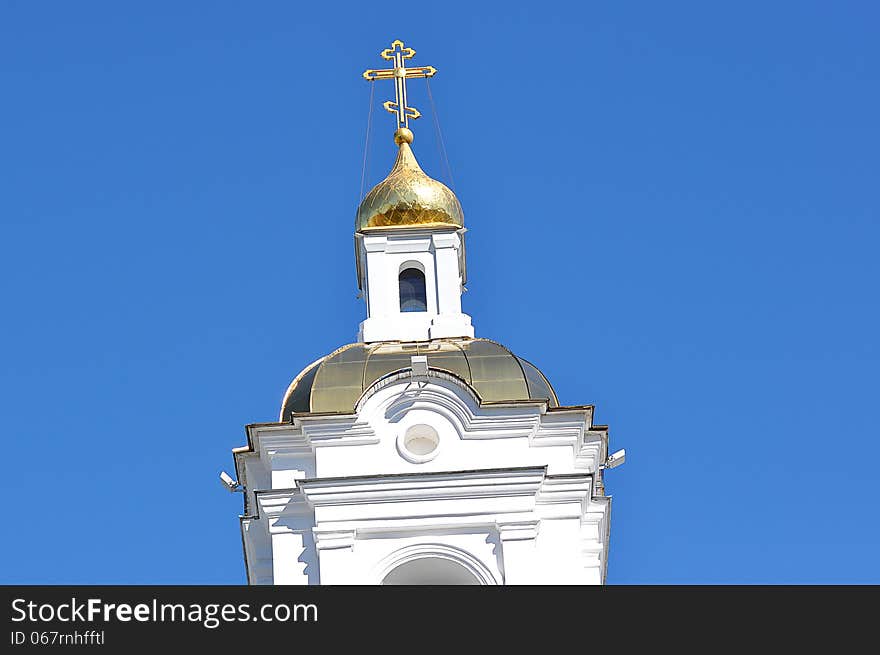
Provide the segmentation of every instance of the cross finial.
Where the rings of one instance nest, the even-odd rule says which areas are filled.
[[[433,66],[407,68],[404,64],[404,59],[411,59],[415,54],[415,50],[405,46],[401,40],[394,40],[391,45],[380,53],[383,59],[394,62],[392,69],[383,69],[379,70],[369,69],[363,73],[363,77],[369,81],[384,79],[393,79],[395,84],[396,100],[382,103],[386,110],[397,115],[397,128],[408,128],[408,119],[418,119],[421,114],[416,108],[407,106],[406,89],[406,79],[416,77],[432,77],[437,71]]]

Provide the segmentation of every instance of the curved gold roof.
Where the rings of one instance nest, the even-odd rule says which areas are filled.
[[[463,211],[455,194],[443,184],[431,178],[422,171],[410,147],[413,138],[411,130],[401,128],[395,132],[395,140],[399,147],[397,159],[389,175],[366,195],[358,208],[356,224],[356,231],[362,231],[377,228],[392,228],[418,226],[445,226],[463,227]]]
[[[426,355],[430,369],[444,371],[462,380],[475,392],[481,403],[538,400],[547,400],[549,407],[559,407],[558,399],[546,377],[534,366],[498,343],[485,339],[460,338],[408,343],[389,342],[349,344],[318,360],[302,371],[290,385],[283,399],[280,420],[290,421],[293,414],[310,413],[331,413],[350,414],[365,391],[381,378],[396,372],[410,369],[412,355]]]

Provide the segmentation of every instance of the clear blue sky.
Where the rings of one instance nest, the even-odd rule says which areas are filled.
[[[606,476],[614,501],[609,582],[880,582],[878,379],[880,196],[879,8],[872,2],[705,2],[435,3],[153,2],[6,2],[0,10],[0,221],[2,484],[7,526],[0,544],[1,583],[240,583],[245,581],[238,524],[241,497],[223,491],[216,474],[233,468],[230,449],[245,442],[243,424],[276,420],[282,393],[301,367],[354,338],[365,309],[357,294],[351,235],[360,184],[370,86],[359,77],[394,37],[418,49],[415,63],[439,68],[431,86],[468,228],[469,290],[463,300],[480,336],[496,339],[543,368],[564,404],[595,403],[597,422],[611,424],[612,448],[627,447],[628,463]],[[415,151],[428,173],[445,180],[423,84],[411,92],[426,117],[415,125]],[[376,183],[393,162],[392,119],[376,111],[367,180]],[[391,91],[377,86],[376,105]]]

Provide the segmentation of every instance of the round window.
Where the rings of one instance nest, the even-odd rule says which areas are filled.
[[[409,427],[401,434],[397,441],[398,449],[404,458],[414,463],[423,463],[431,460],[437,455],[440,443],[439,433],[431,426],[424,424],[418,424]]]

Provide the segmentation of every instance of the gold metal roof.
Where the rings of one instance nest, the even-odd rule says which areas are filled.
[[[401,128],[395,132],[395,140],[399,147],[397,159],[389,175],[366,195],[358,208],[356,224],[356,231],[362,231],[377,228],[390,228],[420,226],[442,226],[463,227],[463,211],[455,194],[442,183],[429,177],[420,167],[410,146],[414,137],[409,129]]]
[[[293,413],[353,413],[362,394],[378,380],[392,373],[410,369],[412,355],[427,355],[429,368],[446,372],[460,379],[472,388],[482,403],[536,400],[547,400],[549,407],[559,407],[558,399],[546,377],[532,364],[516,356],[503,346],[490,340],[461,338],[408,343],[384,342],[371,344],[359,343],[349,344],[318,360],[302,371],[292,382],[283,399],[280,421],[290,421]]]

